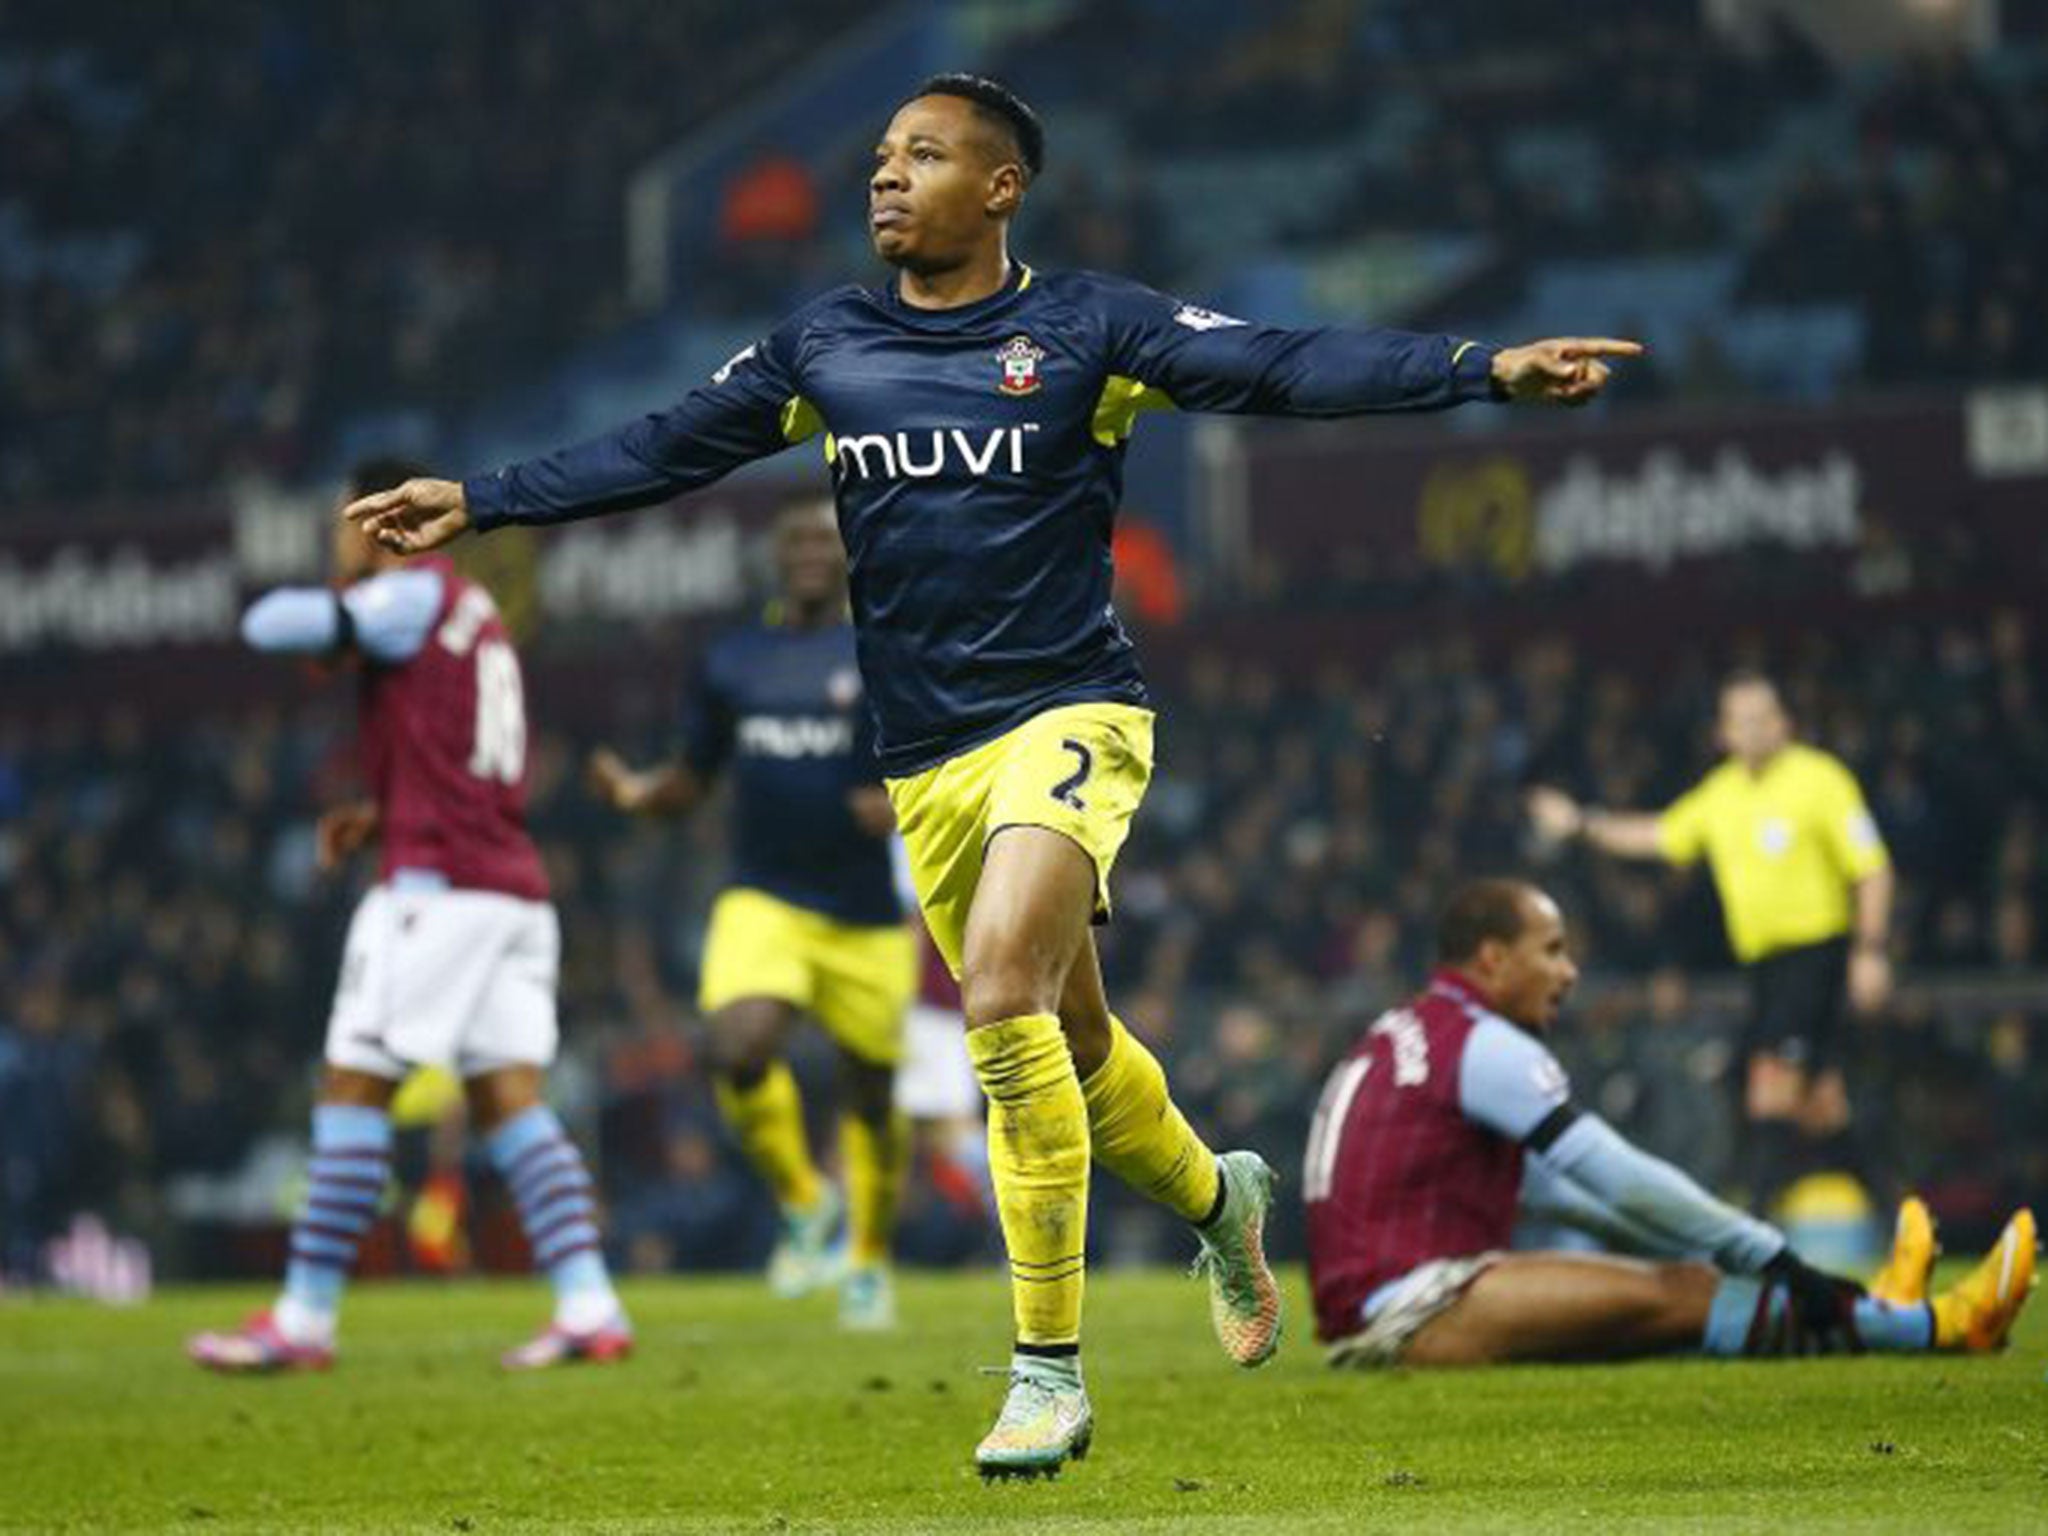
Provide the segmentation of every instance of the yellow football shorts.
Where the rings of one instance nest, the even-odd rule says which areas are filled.
[[[1109,913],[1108,877],[1148,784],[1153,762],[1153,713],[1118,703],[1088,703],[1052,708],[993,740],[913,776],[887,781],[920,904],[935,944],[954,975],[960,975],[967,919],[991,835],[1010,826],[1035,826],[1061,833],[1079,845],[1094,863],[1097,877],[1096,920],[1105,921]]]
[[[841,1046],[865,1061],[891,1067],[901,1059],[905,1013],[917,987],[917,957],[914,933],[907,924],[849,925],[754,889],[737,887],[722,892],[712,908],[702,967],[699,1006],[707,1014],[746,998],[771,998],[787,1002],[814,1017]]]

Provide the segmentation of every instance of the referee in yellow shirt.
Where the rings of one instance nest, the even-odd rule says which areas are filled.
[[[1751,1199],[1760,1210],[1815,1145],[1845,1133],[1851,1115],[1836,1040],[1845,991],[1858,1012],[1874,1013],[1887,1004],[1893,983],[1887,945],[1895,882],[1888,855],[1854,775],[1833,755],[1794,741],[1790,719],[1775,684],[1762,674],[1741,671],[1723,683],[1717,733],[1728,758],[1661,814],[1616,811],[1581,805],[1557,789],[1540,786],[1529,794],[1529,812],[1540,836],[1555,843],[1578,837],[1606,853],[1688,866],[1705,856],[1720,896],[1732,951],[1750,977],[1752,1002],[1745,1090]]]

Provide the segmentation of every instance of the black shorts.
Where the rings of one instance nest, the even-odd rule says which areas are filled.
[[[1777,952],[1749,965],[1752,1011],[1745,1041],[1745,1055],[1774,1055],[1813,1074],[1838,1062],[1837,1039],[1844,1010],[1849,943],[1845,937]]]

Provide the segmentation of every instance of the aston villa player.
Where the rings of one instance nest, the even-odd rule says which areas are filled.
[[[1302,1187],[1309,1214],[1310,1272],[1319,1332],[1337,1366],[1455,1365],[1634,1357],[1689,1350],[1727,1356],[1782,1356],[1841,1351],[1987,1350],[2001,1347],[2027,1298],[2036,1256],[2032,1213],[2016,1212],[1991,1255],[1960,1283],[1929,1301],[1928,1278],[1935,1255],[1932,1223],[1916,1200],[1888,1265],[1868,1291],[1805,1266],[1777,1229],[1715,1199],[1674,1166],[1641,1151],[1572,1100],[1565,1073],[1543,1042],[1576,978],[1561,915],[1547,894],[1520,881],[1478,880],[1453,896],[1439,925],[1438,972],[1421,996],[1377,1020],[1328,1080],[1311,1124]],[[1544,1173],[1544,1216],[1591,1232],[1636,1257],[1507,1250],[1529,1161]]]
[[[286,1279],[278,1302],[235,1331],[199,1334],[188,1347],[198,1364],[231,1374],[326,1368],[333,1360],[341,1299],[361,1241],[374,1224],[389,1174],[393,1136],[390,1106],[401,1081],[418,1065],[447,1067],[463,1077],[471,1122],[514,1198],[537,1267],[550,1277],[557,1300],[551,1325],[501,1362],[512,1370],[624,1358],[633,1340],[602,1255],[594,1190],[581,1156],[541,1094],[556,1048],[560,929],[539,855],[526,829],[528,734],[520,661],[491,596],[440,559],[404,562],[337,522],[334,587],[284,587],[264,595],[243,618],[243,638],[264,652],[345,657],[360,664],[360,748],[370,799],[330,810],[318,822],[318,860],[326,868],[374,845],[380,872],[350,924],[328,1032],[304,1205],[292,1230]],[[412,471],[397,460],[369,460],[355,471],[352,495],[394,485]]]

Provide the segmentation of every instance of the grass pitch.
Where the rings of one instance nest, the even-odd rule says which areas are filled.
[[[1288,1276],[1290,1336],[1277,1362],[1257,1374],[1232,1371],[1210,1341],[1201,1285],[1169,1273],[1103,1273],[1090,1277],[1088,1372],[1099,1425],[1095,1453],[1056,1482],[982,1486],[968,1461],[1003,1387],[976,1369],[1005,1359],[1006,1296],[995,1273],[906,1277],[899,1335],[841,1336],[828,1300],[775,1303],[756,1281],[648,1281],[627,1288],[642,1347],[631,1364],[509,1379],[494,1371],[495,1353],[530,1330],[545,1309],[538,1285],[360,1286],[350,1298],[342,1362],[331,1375],[236,1381],[205,1375],[181,1358],[186,1333],[235,1321],[268,1291],[181,1291],[125,1313],[54,1301],[0,1304],[0,1527],[8,1530],[369,1531],[1095,1532],[1499,1531],[2048,1531],[2048,1307],[2037,1304],[2005,1356],[1734,1363],[1700,1361],[1451,1374],[1336,1375],[1319,1365],[1300,1275]]]

